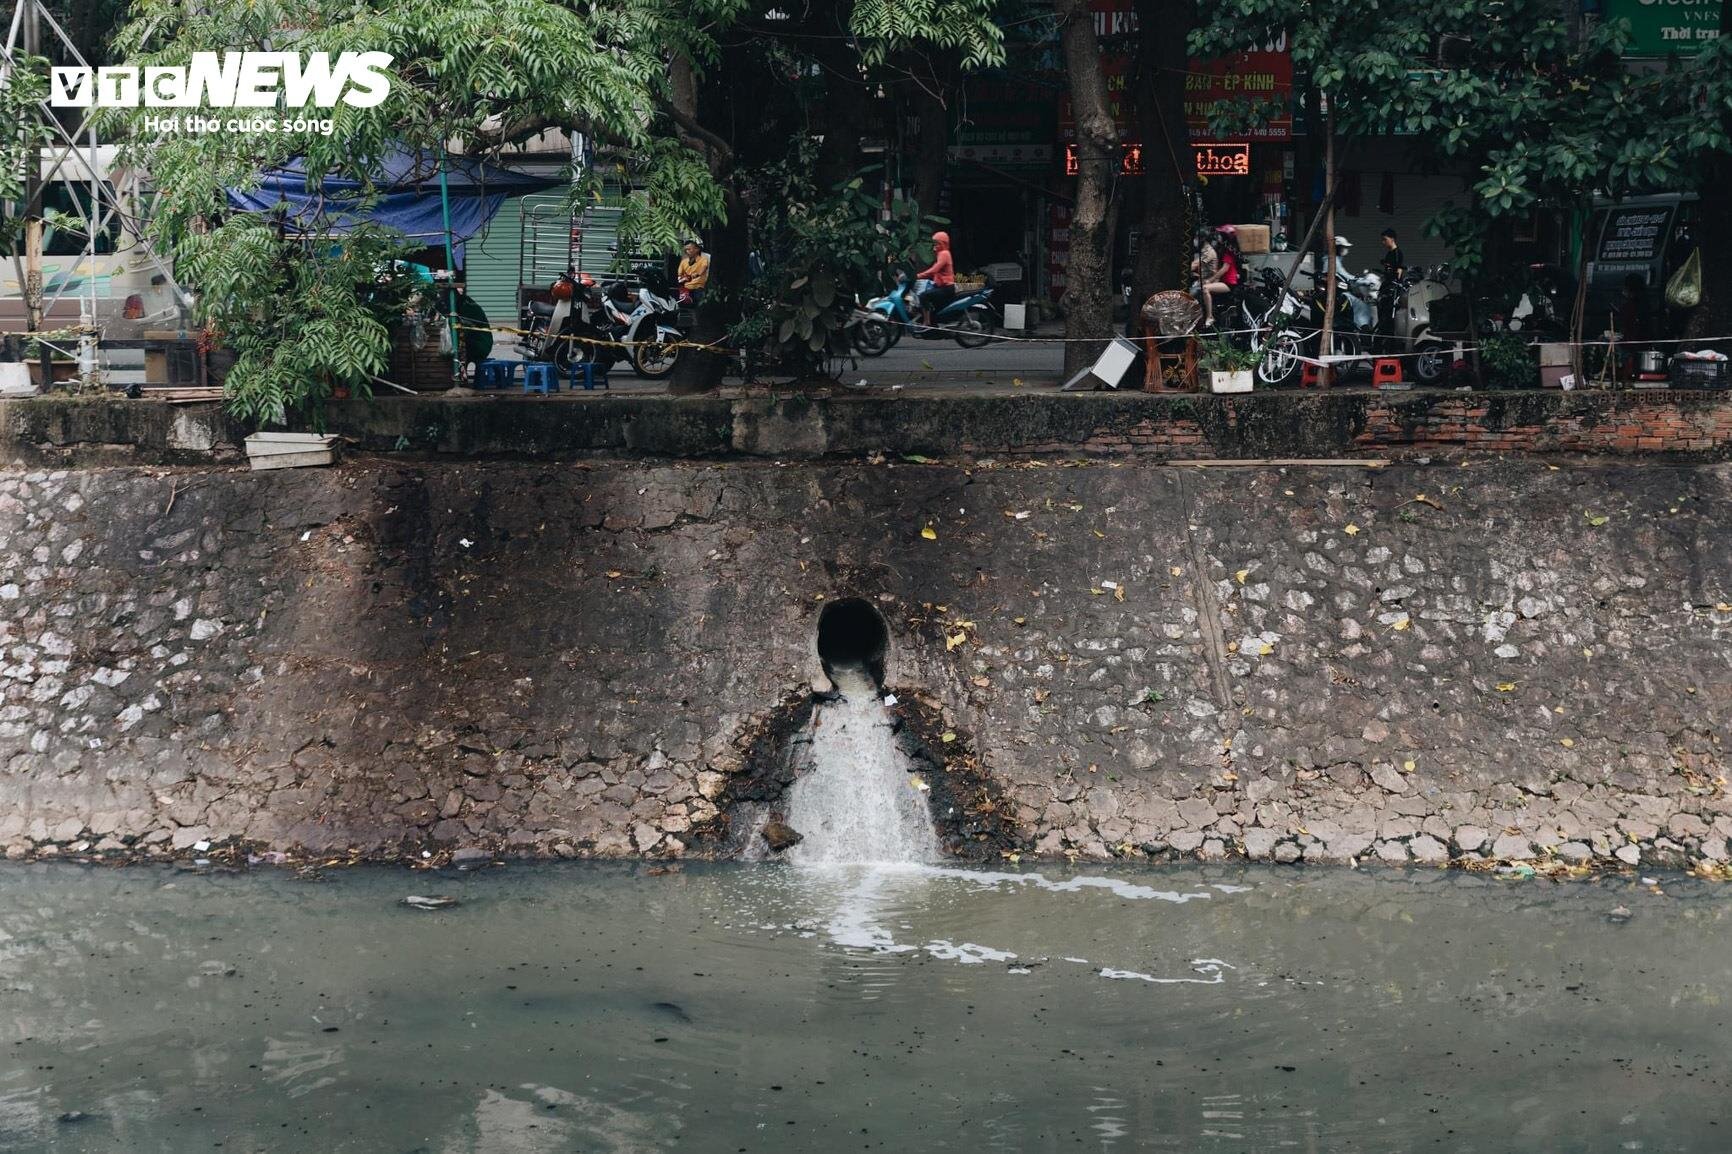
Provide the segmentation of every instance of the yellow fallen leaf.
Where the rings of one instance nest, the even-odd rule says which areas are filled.
[[[1512,682],[1501,682],[1496,685],[1496,689],[1500,692],[1507,692],[1512,691],[1516,688],[1516,684]]]
[[[1405,631],[1410,627],[1411,622],[1409,617],[1404,616],[1393,624],[1392,628],[1396,631]]]
[[[966,641],[966,633],[960,631],[952,635],[946,636],[946,651],[952,650]]]
[[[617,570],[609,570],[606,574],[607,577],[611,579],[617,579],[622,576],[622,572]]]
[[[1235,573],[1236,580],[1240,584],[1244,584],[1250,572],[1248,569],[1241,569]]]
[[[1012,619],[1015,625],[1022,626],[1026,624],[1026,617],[1019,616]]]
[[[1101,588],[1097,586],[1091,586],[1090,591],[1091,595],[1103,595],[1105,591]]]
[[[1176,566],[1170,567],[1170,574],[1175,577],[1181,576],[1183,571],[1182,567]]]
[[[1722,602],[1715,605],[1715,609],[1719,612],[1732,613],[1732,603],[1726,603]]]
[[[1567,737],[1560,740],[1560,744],[1566,748],[1573,748],[1574,744],[1573,739]]]
[[[1609,518],[1604,515],[1590,514],[1584,513],[1584,517],[1591,526],[1597,527],[1605,525]]]
[[[1344,529],[1345,533],[1350,536],[1356,536],[1360,531],[1358,526],[1353,523],[1349,523]]]
[[[937,532],[930,526],[926,526],[921,531],[921,536],[927,540],[937,540]]]
[[[973,686],[984,688],[990,686],[990,679],[985,676],[979,676],[972,679]]]
[[[1409,759],[1405,761],[1403,766],[1404,772],[1413,772],[1416,768],[1416,761]]]
[[[1115,588],[1114,595],[1115,600],[1122,602],[1125,600],[1125,592],[1123,586]]]
[[[1093,534],[1098,538],[1103,539],[1105,538],[1105,534],[1098,530],[1092,530]]]
[[[1230,642],[1226,647],[1228,653],[1237,653],[1239,650],[1239,646],[1238,642]]]
[[[1259,655],[1268,655],[1273,653],[1273,646],[1267,642],[1260,644],[1258,652]]]
[[[1014,387],[1021,387],[1024,383],[1020,377],[1013,377],[1012,383]]]
[[[911,786],[916,790],[925,792],[930,790],[930,785],[922,778],[918,775],[911,775],[909,779]]]
[[[956,734],[951,731],[946,731],[941,736],[941,741],[944,743],[953,743],[956,739]]]

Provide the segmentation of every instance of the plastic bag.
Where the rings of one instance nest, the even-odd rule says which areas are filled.
[[[453,355],[454,349],[450,325],[446,323],[441,323],[438,328],[438,351],[443,356]]]
[[[1702,293],[1702,280],[1700,248],[1693,249],[1683,265],[1676,270],[1667,282],[1665,290],[1665,303],[1673,309],[1690,309],[1700,304]]]

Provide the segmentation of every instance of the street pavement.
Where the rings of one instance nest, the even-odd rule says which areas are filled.
[[[851,385],[865,379],[868,386],[882,384],[971,386],[986,382],[1008,386],[1020,379],[1025,385],[1053,384],[1062,379],[1063,345],[1056,340],[998,340],[980,349],[963,349],[952,340],[920,339],[908,336],[879,358],[860,358],[840,378]]]

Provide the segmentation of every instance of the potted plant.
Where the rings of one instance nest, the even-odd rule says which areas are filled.
[[[1202,369],[1209,374],[1210,391],[1219,394],[1252,392],[1254,383],[1253,372],[1260,358],[1256,349],[1236,346],[1223,337],[1203,341],[1199,363]]]
[[[60,351],[55,343],[76,339],[80,333],[77,329],[69,328],[61,330],[28,334],[22,345],[22,355],[28,367],[31,382],[39,390],[45,390],[53,384],[70,382],[78,377],[78,362]],[[41,354],[45,343],[51,351],[51,379],[45,382],[42,378]]]

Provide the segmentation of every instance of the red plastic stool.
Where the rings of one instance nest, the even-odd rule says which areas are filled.
[[[1300,388],[1322,387],[1325,382],[1322,367],[1308,362],[1303,365]]]
[[[1403,382],[1401,363],[1398,358],[1378,358],[1373,362],[1372,383],[1374,388],[1400,384]]]

